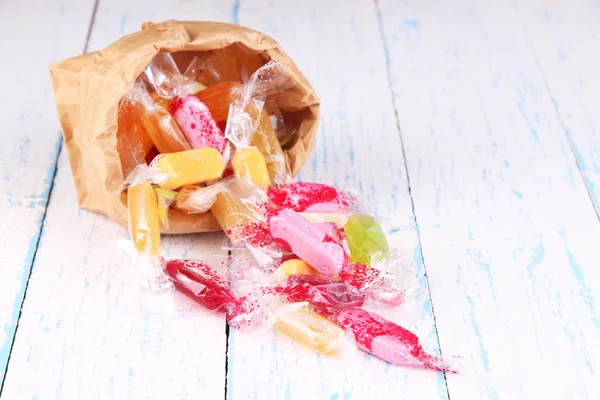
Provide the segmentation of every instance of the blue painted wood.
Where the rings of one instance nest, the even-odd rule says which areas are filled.
[[[536,2],[520,5],[520,9],[529,40],[539,66],[568,139],[569,145],[574,153],[579,168],[585,180],[591,197],[595,204],[597,214],[600,214],[600,118],[597,111],[600,105],[597,94],[600,89],[600,81],[597,77],[600,61],[596,56],[600,43],[600,29],[597,22],[600,15],[600,4],[593,1],[582,0],[574,2],[570,8],[558,1]]]
[[[420,289],[406,309],[385,311],[388,317],[416,331],[430,350],[439,354],[433,315],[408,186],[407,179],[386,70],[385,56],[374,3],[370,0],[349,2],[289,1],[275,3],[264,1],[243,1],[239,10],[239,22],[273,36],[298,65],[313,85],[322,102],[322,117],[313,153],[299,176],[300,180],[321,182],[357,189],[371,210],[385,220],[391,239],[408,258]],[[447,399],[447,391],[443,374],[430,371],[393,367],[361,353],[353,353],[347,349],[343,357],[333,358],[317,356],[286,338],[269,330],[262,338],[231,330],[229,338],[227,393],[230,399],[253,398],[321,399],[364,398],[391,399],[400,393],[407,398]]]
[[[460,354],[465,365],[464,373],[447,377],[450,398],[599,398],[596,372],[600,365],[600,339],[598,321],[600,302],[600,272],[598,268],[600,227],[568,141],[527,38],[518,9],[511,4],[468,2],[455,3],[433,2],[406,3],[382,0],[380,9],[390,61],[396,108],[399,116],[417,218],[419,224],[441,346],[445,353]],[[578,24],[573,20],[567,31],[578,31]],[[547,35],[540,35],[540,41],[552,41]],[[551,89],[559,76],[548,82]]]
[[[24,3],[14,2],[4,4],[0,13],[0,35],[3,39],[1,48],[4,55],[15,59],[11,62],[4,62],[0,67],[0,73],[5,79],[4,89],[7,95],[0,110],[0,117],[4,125],[2,141],[0,148],[0,169],[2,173],[2,185],[0,189],[0,219],[4,222],[0,228],[0,247],[4,248],[2,267],[3,281],[0,285],[0,381],[3,381],[31,268],[37,249],[56,168],[56,162],[61,146],[61,134],[55,115],[50,78],[45,67],[52,62],[78,53],[83,50],[94,2],[90,0],[73,6],[66,1],[40,1]]]

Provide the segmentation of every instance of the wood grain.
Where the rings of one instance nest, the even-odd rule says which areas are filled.
[[[117,240],[128,238],[126,230],[103,217],[77,208],[76,199],[67,158],[64,151],[60,158],[55,185],[21,317],[2,396],[7,399],[34,398],[70,399],[141,398],[223,398],[225,385],[225,322],[222,315],[211,315],[182,298],[148,296],[135,290],[136,272],[128,255],[117,247]],[[169,4],[161,1],[118,2],[101,0],[90,41],[90,51],[103,47],[122,35],[138,29],[143,21],[173,18],[228,21],[231,15],[232,2],[215,1],[201,5],[187,2]],[[167,237],[162,241],[166,257],[203,258],[220,266],[222,234]],[[77,54],[81,49],[71,49],[63,57]]]
[[[0,48],[5,59],[0,65],[0,74],[3,78],[4,99],[0,108],[2,143],[0,147],[0,167],[2,183],[0,190],[0,246],[3,250],[0,286],[0,382],[4,382],[4,376],[31,267],[37,248],[40,231],[55,170],[61,135],[55,112],[50,77],[46,67],[53,62],[83,50],[94,1],[81,1],[74,4],[66,0],[36,1],[26,2],[3,2],[0,6],[0,36],[2,40]]]
[[[322,102],[322,117],[314,151],[299,179],[356,188],[363,195],[371,210],[386,220],[389,232],[396,232],[392,240],[408,258],[422,290],[413,298],[409,307],[385,315],[413,330],[423,339],[425,347],[438,352],[432,313],[411,206],[398,133],[387,80],[384,50],[378,27],[373,1],[299,1],[243,1],[239,9],[239,23],[260,30],[276,38],[312,83]],[[316,355],[285,337],[270,331],[263,336],[232,331],[229,338],[227,397],[231,399],[253,398],[318,399],[387,399],[391,398],[424,399],[448,398],[443,374],[429,371],[391,366],[364,354],[348,350],[343,357],[335,358]]]
[[[598,268],[600,227],[542,74],[531,51],[516,6],[499,3],[429,1],[409,4],[386,0],[381,2],[381,12],[402,135],[405,145],[409,173],[442,350],[463,357],[465,372],[447,377],[450,398],[599,398],[596,370],[600,362],[599,309],[600,272]],[[575,22],[566,29],[578,30]]]
[[[571,3],[571,7],[565,7],[561,1],[536,1],[520,5],[520,13],[531,46],[566,134],[596,207],[597,213],[600,213],[600,114],[600,100],[597,95],[600,90],[600,80],[596,77],[600,64],[597,54],[600,44],[600,29],[597,22],[600,17],[600,4],[592,1],[582,0]]]

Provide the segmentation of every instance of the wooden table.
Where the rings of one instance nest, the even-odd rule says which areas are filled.
[[[450,399],[600,399],[600,78],[600,3],[591,0],[505,1],[286,0],[178,0],[51,0],[1,1],[0,14],[2,96],[0,162],[0,243],[2,250],[0,289],[0,371],[2,400],[23,399]],[[365,355],[352,353],[342,359],[321,357],[268,330],[264,335],[227,330],[223,316],[205,312],[188,304],[174,313],[150,308],[133,289],[135,274],[128,256],[115,246],[118,239],[127,237],[126,230],[99,215],[78,209],[69,166],[56,117],[47,65],[57,60],[104,47],[116,39],[139,28],[142,21],[172,19],[233,21],[263,31],[278,40],[313,84],[322,101],[322,116],[315,148],[300,179],[358,188],[378,214],[385,217],[397,243],[416,269],[419,289],[408,306],[385,315],[416,332],[431,352],[460,356],[464,371],[456,375],[392,366]],[[166,255],[204,258],[221,256],[221,234],[165,237]]]

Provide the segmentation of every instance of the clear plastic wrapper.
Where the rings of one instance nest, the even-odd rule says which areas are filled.
[[[157,201],[158,211],[158,215],[160,222],[163,227],[168,228],[168,211],[171,205],[175,200],[177,196],[177,193],[172,191],[157,187],[155,187],[154,190]]]
[[[332,317],[340,326],[351,331],[359,348],[393,365],[412,366],[420,366],[439,371],[456,372],[455,367],[448,361],[427,352],[421,345],[417,336],[408,330],[374,313],[358,308],[350,308],[337,314]]]
[[[297,212],[315,213],[324,214],[341,214],[348,215],[360,210],[361,207],[357,198],[351,193],[337,189],[332,186],[318,183],[302,182],[295,181],[284,185],[279,188],[270,188],[267,193],[269,198],[278,206],[289,208]]]
[[[288,144],[291,143],[297,132],[293,129],[289,128],[285,121],[285,120],[281,111],[274,100],[266,100],[264,107],[265,109],[272,127],[275,132],[279,142],[282,147],[284,147]]]
[[[155,93],[151,94],[143,82],[136,82],[133,89],[124,97],[135,105],[146,131],[154,144],[160,153],[169,153],[182,151],[191,149],[190,144],[169,112],[169,101],[159,96]]]
[[[166,154],[162,154],[155,158],[150,167],[150,168],[167,177],[164,180],[159,182],[162,187],[171,190],[188,185],[201,183],[210,181],[221,177],[225,167],[225,161],[218,151],[209,147],[204,147],[180,152]]]
[[[350,340],[360,349],[395,365],[421,366],[440,371],[454,371],[452,366],[423,348],[414,334],[371,311],[406,305],[417,285],[416,274],[407,259],[399,256],[386,237],[379,222],[365,211],[354,192],[318,183],[291,182],[282,147],[295,134],[287,129],[283,115],[269,96],[294,85],[282,65],[272,61],[262,66],[252,54],[232,61],[222,57],[228,52],[215,51],[204,57],[196,57],[182,76],[170,55],[159,55],[146,70],[144,77],[124,100],[124,106],[139,110],[138,120],[123,114],[122,146],[130,146],[131,157],[122,162],[124,168],[134,170],[123,185],[127,187],[131,235],[143,280],[150,289],[162,293],[180,292],[207,310],[226,313],[228,323],[236,329],[271,328],[323,354],[341,354]],[[227,236],[227,273],[220,273],[202,260],[163,260],[160,250],[160,224],[168,225],[167,211],[171,207],[192,214],[210,211]],[[152,155],[152,144],[161,155]],[[154,158],[149,167],[145,165],[149,156]],[[240,62],[249,69],[239,70]]]
[[[146,157],[150,152],[154,145],[142,121],[138,104],[132,101],[129,97],[125,97],[120,101],[118,111],[117,120],[117,149],[121,160],[122,170],[126,177],[137,165],[144,164]]]
[[[252,146],[257,148],[264,156],[272,183],[277,187],[290,181],[289,173],[279,139],[272,125],[264,105],[268,95],[282,91],[294,84],[282,65],[274,61],[270,61],[258,69],[243,88],[241,93],[230,106],[225,133],[226,137],[233,143],[236,148],[240,148]]]
[[[216,200],[216,196],[221,189],[219,185],[212,185],[207,187],[193,186],[184,186],[179,192],[175,200],[174,207],[189,214],[195,214],[208,212]]]

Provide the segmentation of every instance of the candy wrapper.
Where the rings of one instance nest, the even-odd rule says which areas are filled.
[[[150,63],[160,54],[171,53],[179,71],[185,71],[196,56],[206,64],[198,78],[185,85],[188,95],[199,94],[203,86],[209,87],[223,82],[234,81],[241,85],[248,82],[255,70],[272,60],[280,63],[295,83],[271,98],[283,116],[287,129],[295,134],[283,152],[285,163],[291,176],[296,176],[312,149],[319,115],[319,101],[313,89],[293,62],[273,39],[258,32],[238,26],[220,23],[167,21],[162,23],[145,23],[141,31],[125,36],[103,50],[79,56],[54,64],[50,68],[58,114],[68,153],[80,207],[104,214],[125,227],[128,221],[127,194],[119,189],[124,179],[137,165],[151,162],[158,150],[138,117],[127,120],[128,115],[139,114],[125,98],[140,77],[151,95],[167,99],[181,83],[161,71],[166,70],[165,63],[156,63],[158,69],[148,70]],[[220,228],[210,213],[185,213],[171,206],[168,228],[162,227],[162,233],[183,233],[210,231]],[[164,101],[162,108],[172,105]],[[186,136],[190,148],[194,147]]]

